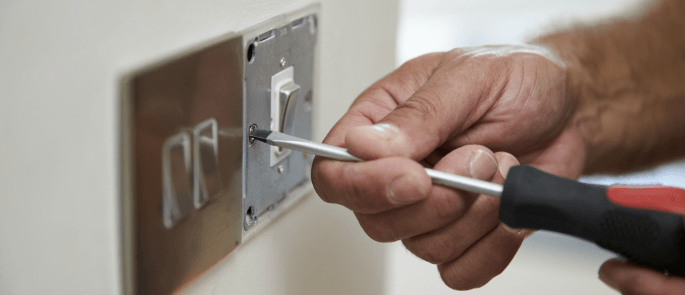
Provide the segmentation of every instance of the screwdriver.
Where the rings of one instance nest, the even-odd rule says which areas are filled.
[[[500,198],[499,219],[509,227],[551,231],[566,234],[592,242],[603,248],[619,254],[634,263],[672,275],[685,276],[685,224],[681,215],[653,210],[663,210],[684,214],[685,190],[661,186],[604,186],[584,183],[550,174],[527,165],[519,165],[510,168],[503,186],[498,184],[426,168],[426,172],[436,184],[484,195]],[[342,161],[362,161],[343,148],[317,143],[275,131],[256,129],[249,133],[250,138],[272,145]],[[647,208],[652,210],[643,210],[629,207]]]

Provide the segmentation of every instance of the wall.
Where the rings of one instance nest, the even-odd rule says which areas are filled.
[[[231,31],[236,31],[283,12],[306,5],[313,1],[240,0],[222,1],[132,1],[19,1],[3,0],[0,4],[0,294],[118,294],[121,290],[119,268],[117,124],[118,80],[121,74],[188,47]],[[383,294],[385,248],[365,237],[351,213],[336,206],[324,204],[315,195],[311,197],[238,249],[186,290],[187,294],[338,294]],[[315,133],[319,141],[358,93],[393,67],[397,5],[393,0],[322,0],[320,90]]]

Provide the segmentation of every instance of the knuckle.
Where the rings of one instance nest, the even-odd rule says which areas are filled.
[[[323,201],[327,203],[331,203],[330,199],[328,195],[328,191],[324,188],[325,184],[323,183],[327,177],[323,171],[326,165],[320,162],[316,161],[312,167],[312,183],[314,188],[316,192]]]
[[[452,254],[453,244],[451,240],[440,236],[428,238],[410,238],[406,240],[405,247],[416,256],[432,264],[442,264],[450,261]]]
[[[356,177],[360,172],[356,170],[354,165],[345,165],[341,172],[341,175],[337,176],[337,180],[340,186],[339,192],[345,192],[343,205],[354,211],[366,212],[369,206],[368,201],[374,198],[367,198],[368,193],[362,182],[358,181],[355,181]]]
[[[465,205],[464,200],[460,195],[456,196],[450,195],[451,196],[443,195],[440,197],[434,198],[434,210],[433,214],[437,217],[437,219],[442,221],[447,220],[455,220],[459,218],[464,212]]]
[[[416,96],[409,99],[399,106],[398,109],[403,109],[408,110],[411,115],[423,120],[428,119],[436,115],[441,107],[437,99],[429,99]]]
[[[499,213],[500,201],[498,198],[496,198],[485,196],[479,196],[480,202],[483,202],[484,212],[485,216],[493,216],[497,217]]]
[[[383,243],[388,242],[393,242],[398,240],[393,238],[395,236],[394,232],[392,228],[385,225],[377,220],[374,220],[373,216],[362,214],[357,214],[357,218],[360,225],[366,234],[374,241]]]
[[[429,53],[417,57],[405,62],[406,63],[402,64],[401,68],[409,68],[413,69],[414,68],[423,66],[428,63],[429,63],[433,60],[440,57],[442,53]]]
[[[443,267],[442,265],[438,267],[438,269],[442,280],[445,285],[452,289],[460,291],[465,291],[473,288],[470,283],[468,279],[464,277],[464,272],[459,271],[452,267]]]

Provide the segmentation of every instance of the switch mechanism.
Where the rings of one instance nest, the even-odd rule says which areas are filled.
[[[294,67],[291,66],[273,75],[271,79],[271,130],[282,132],[288,134],[293,134],[293,123],[298,107],[301,103],[302,99],[300,93],[300,86],[294,82]],[[274,166],[290,155],[290,150],[285,150],[279,147],[271,147],[270,165]]]
[[[297,106],[301,104],[300,86],[293,82],[285,84],[279,91],[280,99],[280,113],[282,117],[280,127],[280,132],[285,133],[291,135],[293,134],[293,122],[296,115]]]

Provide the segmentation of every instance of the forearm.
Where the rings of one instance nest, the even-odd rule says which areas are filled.
[[[552,34],[541,38],[535,42],[554,49],[565,62],[568,70],[567,83],[570,95],[577,99],[577,109],[570,123],[572,128],[576,128],[585,141],[587,152],[585,173],[612,172],[624,172],[662,163],[685,155],[685,17],[685,1],[667,0],[653,7],[637,18]]]

